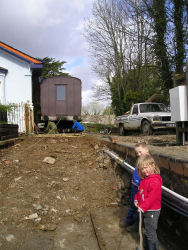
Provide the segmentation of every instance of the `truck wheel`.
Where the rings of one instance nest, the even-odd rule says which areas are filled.
[[[152,133],[152,129],[150,123],[146,120],[145,119],[142,123],[141,128],[142,134],[147,135],[151,135]]]
[[[125,131],[123,125],[120,125],[119,130],[119,134],[120,136],[124,136],[125,135]]]

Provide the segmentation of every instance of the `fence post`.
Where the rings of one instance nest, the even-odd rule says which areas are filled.
[[[27,103],[26,102],[24,106],[25,122],[25,133],[28,134],[33,133],[34,131],[34,118],[33,109],[32,105],[28,102]]]

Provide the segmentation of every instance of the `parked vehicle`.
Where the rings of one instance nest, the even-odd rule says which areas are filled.
[[[143,134],[148,135],[152,134],[154,130],[164,129],[175,128],[175,123],[171,121],[171,114],[168,108],[162,103],[137,103],[132,106],[131,111],[121,116],[117,116],[116,119],[116,124],[119,124],[119,131],[120,135],[125,135],[127,130],[140,130]]]
[[[50,121],[55,122],[59,129],[69,129],[72,127],[74,119],[80,121],[81,119],[81,86],[82,84],[80,79],[74,77],[68,76],[57,76],[49,78],[43,80],[41,84],[40,95],[41,112],[42,116],[41,119],[45,121],[45,126]]]

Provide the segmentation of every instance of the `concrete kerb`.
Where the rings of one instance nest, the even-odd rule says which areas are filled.
[[[156,162],[161,169],[166,169],[174,173],[182,176],[183,177],[188,178],[188,161],[184,159],[182,159],[168,155],[169,154],[160,153],[159,150],[155,150],[153,146],[151,148],[149,145],[150,152],[156,161]],[[115,150],[114,151],[124,155],[123,159],[124,158],[125,159],[129,157],[132,158],[136,158],[134,150],[135,143],[115,143],[107,142],[108,145],[111,150]]]

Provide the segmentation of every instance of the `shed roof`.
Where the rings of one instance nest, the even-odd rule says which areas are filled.
[[[0,41],[0,49],[1,49],[17,57],[19,57],[19,58],[24,60],[30,62],[31,65],[35,65],[35,68],[40,68],[42,67],[42,63],[41,61],[34,58],[14,48]]]

